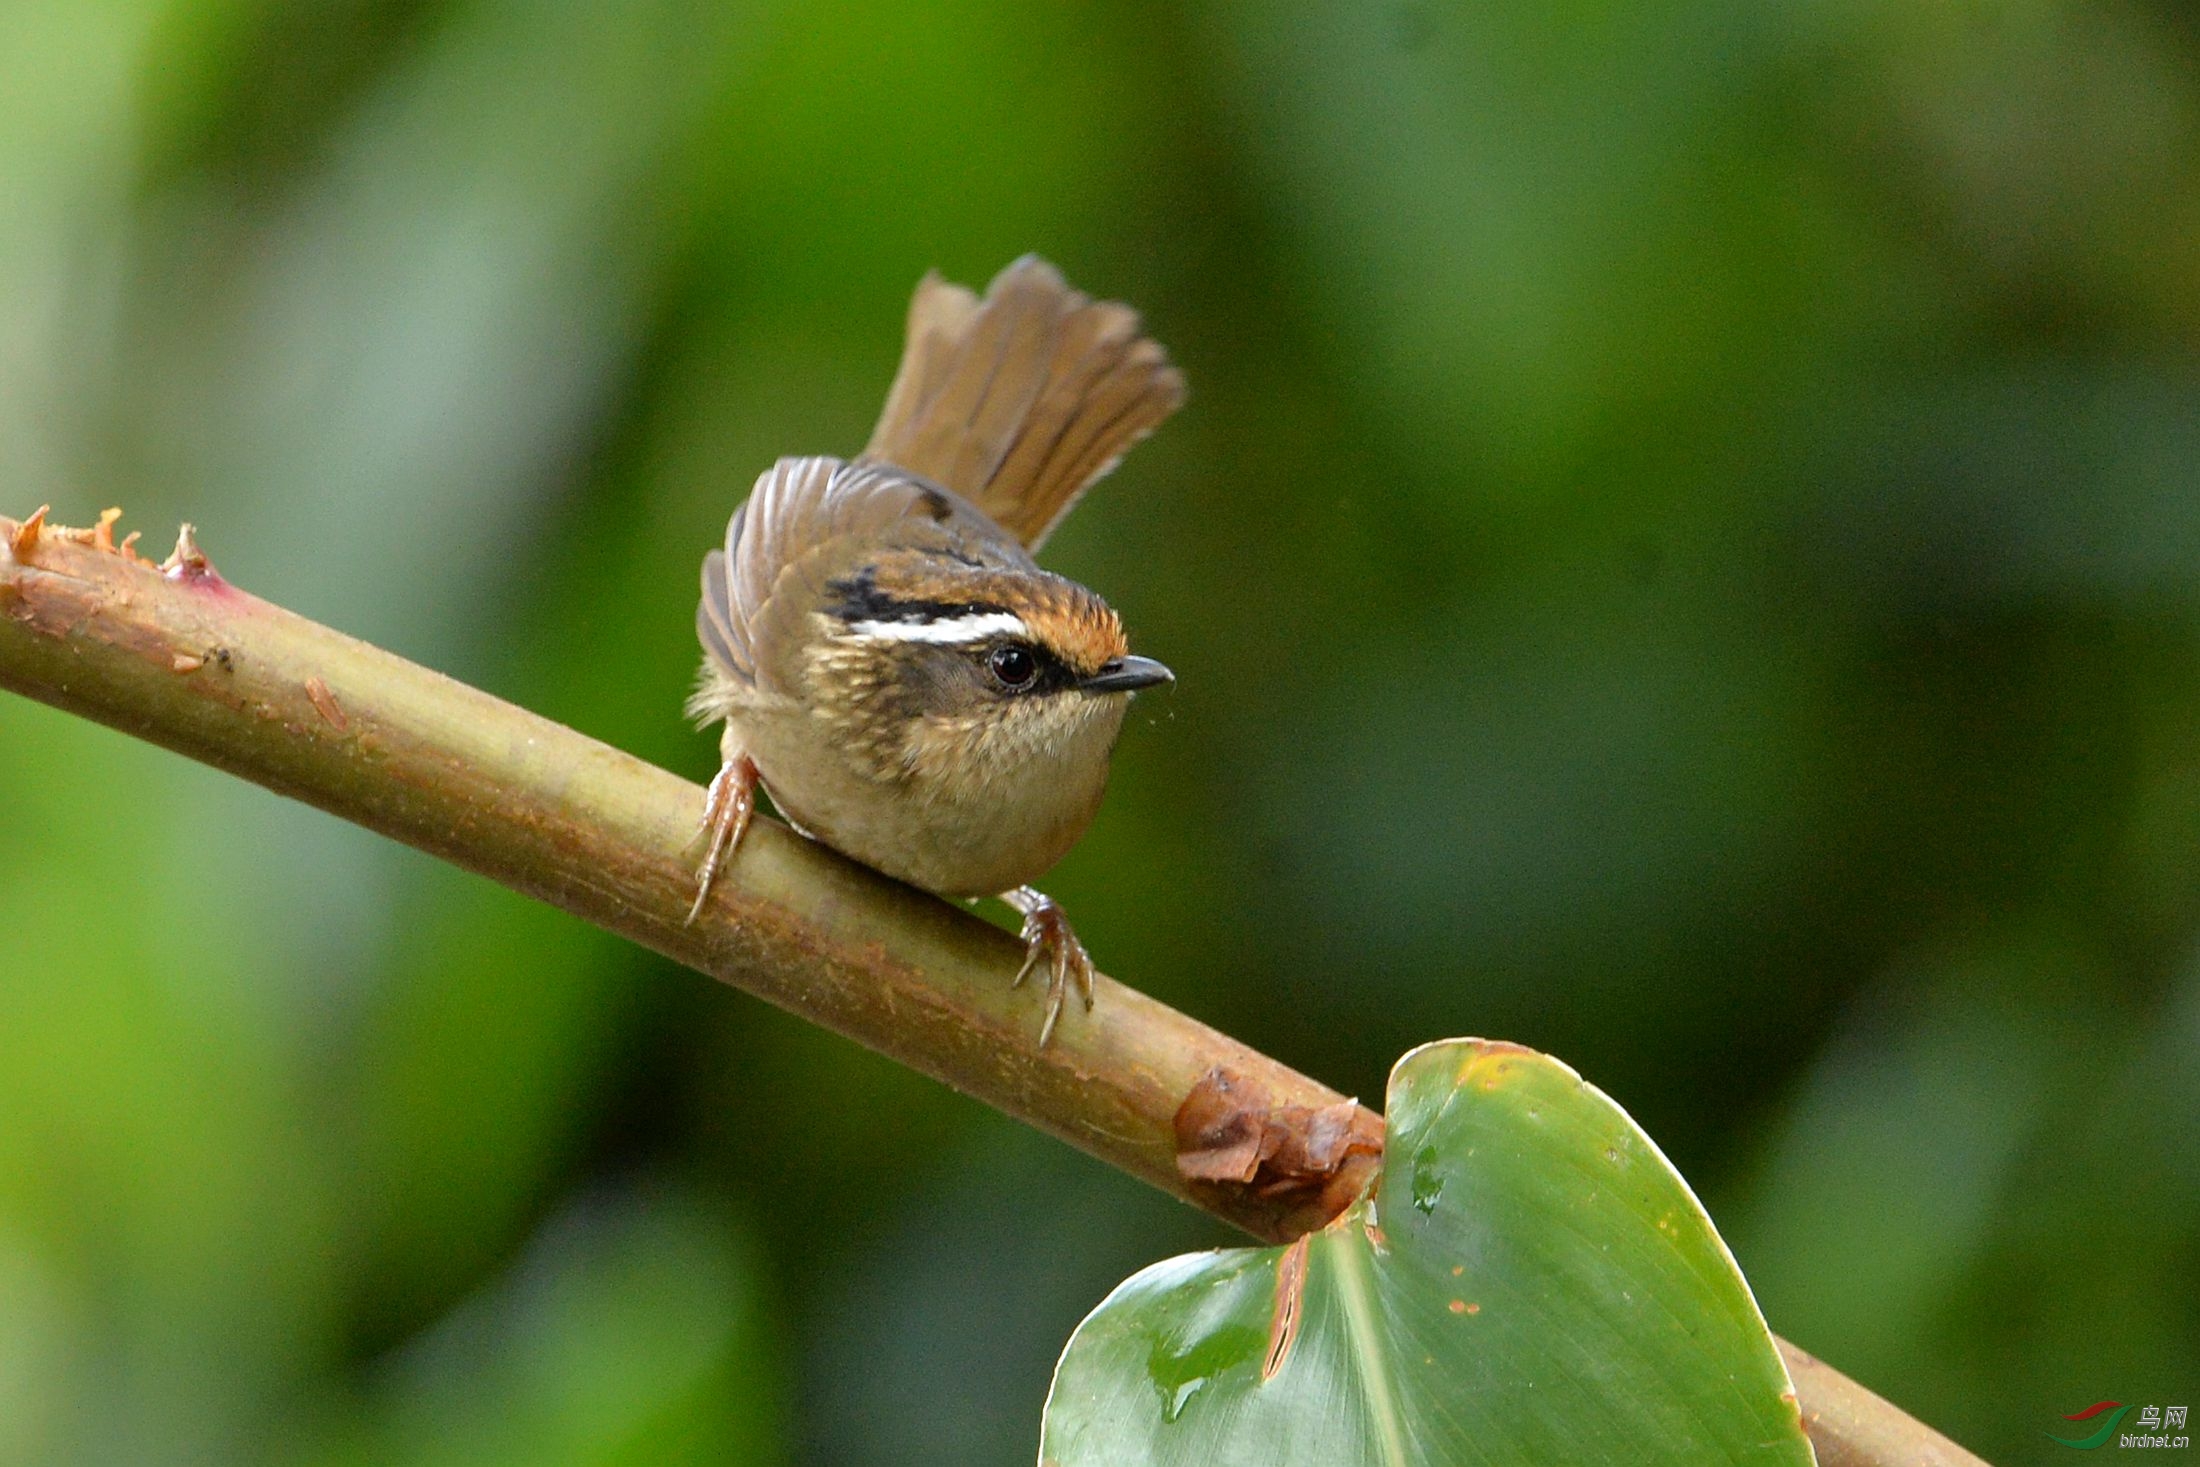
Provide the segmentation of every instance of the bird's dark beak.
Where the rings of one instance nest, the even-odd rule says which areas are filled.
[[[1137,656],[1126,656],[1106,662],[1098,672],[1080,681],[1077,686],[1084,692],[1093,693],[1128,692],[1174,681],[1173,673],[1163,664],[1153,659]]]

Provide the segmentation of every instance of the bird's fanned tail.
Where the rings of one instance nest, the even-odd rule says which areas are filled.
[[[1096,302],[1068,286],[1051,264],[1030,255],[1002,270],[981,299],[966,289],[927,275],[912,299],[904,357],[864,458],[910,470],[960,493],[1029,548],[1036,548],[1088,486],[1111,468],[1125,451],[1172,414],[1184,399],[1184,381],[1158,344],[1142,335],[1138,314],[1118,302]]]

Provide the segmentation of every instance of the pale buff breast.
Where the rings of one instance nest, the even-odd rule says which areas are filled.
[[[994,895],[1034,881],[1057,863],[1088,827],[1105,791],[1111,752],[1128,706],[1128,697],[1070,695],[1057,706],[1015,728],[929,728],[894,777],[881,778],[876,760],[862,758],[835,739],[827,722],[790,703],[740,710],[729,720],[728,733],[753,759],[773,803],[807,834],[865,864],[918,887],[951,896]]]

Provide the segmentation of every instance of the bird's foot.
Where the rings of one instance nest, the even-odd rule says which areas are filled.
[[[755,764],[743,754],[727,762],[710,784],[700,828],[707,842],[704,857],[698,869],[696,896],[685,921],[692,924],[701,911],[725,859],[736,848],[754,812],[758,773]]]
[[[1077,938],[1062,907],[1052,899],[1029,887],[1020,887],[1002,894],[1002,899],[1023,915],[1021,936],[1026,945],[1026,956],[1012,986],[1020,986],[1044,960],[1048,965],[1048,1008],[1039,1043],[1042,1048],[1048,1043],[1060,1017],[1070,987],[1078,989],[1086,1012],[1094,1005],[1093,964],[1084,946]]]

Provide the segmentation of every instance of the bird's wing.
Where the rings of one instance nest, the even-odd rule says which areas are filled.
[[[810,634],[802,619],[832,600],[829,586],[889,549],[939,550],[965,562],[1029,568],[1030,559],[962,498],[895,468],[813,456],[784,458],[763,474],[728,524],[725,547],[705,555],[697,632],[712,663],[747,687],[769,695],[790,693],[791,651],[805,645]]]
[[[1119,302],[1096,302],[1068,286],[1053,265],[1029,255],[1001,271],[983,297],[928,274],[912,300],[903,359],[863,459],[900,467],[958,492],[1029,549],[1036,549],[1085,489],[1182,404],[1185,383],[1158,344],[1141,334],[1139,315]]]

